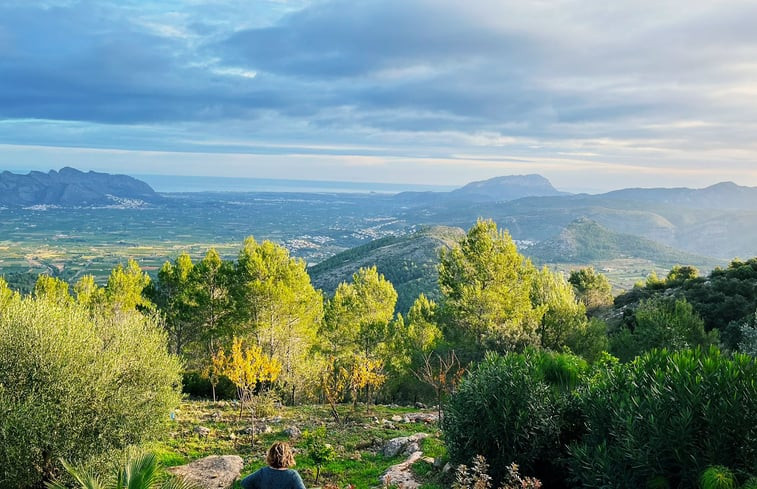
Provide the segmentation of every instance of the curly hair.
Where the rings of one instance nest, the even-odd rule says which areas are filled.
[[[285,442],[275,442],[268,451],[266,458],[267,464],[273,468],[288,468],[294,466],[296,462],[295,461],[292,450],[289,444]]]

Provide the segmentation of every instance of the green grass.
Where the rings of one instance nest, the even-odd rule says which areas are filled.
[[[164,466],[180,465],[210,455],[238,454],[245,460],[244,476],[263,466],[266,451],[273,441],[290,439],[283,432],[287,427],[295,425],[303,431],[326,426],[326,441],[335,447],[337,455],[336,459],[322,467],[319,485],[335,484],[342,488],[351,483],[358,489],[381,486],[379,478],[390,466],[404,461],[404,456],[387,458],[380,454],[380,448],[386,440],[421,432],[431,433],[431,437],[423,440],[421,446],[427,457],[443,456],[444,450],[437,426],[420,423],[394,423],[387,427],[383,421],[390,420],[392,416],[418,411],[410,407],[372,406],[369,413],[363,405],[354,410],[350,405],[339,406],[340,416],[347,421],[342,424],[335,424],[326,406],[314,405],[281,408],[272,418],[258,420],[271,428],[269,432],[253,436],[242,432],[254,422],[247,412],[237,420],[238,411],[231,402],[185,401],[177,412],[168,436],[147,448],[156,453]],[[297,469],[308,487],[314,486],[315,467],[305,455],[302,440],[289,440],[296,451]],[[430,484],[427,489],[435,488],[435,470],[426,462],[417,462],[419,480]],[[193,431],[199,425],[212,430],[207,437],[201,437]]]

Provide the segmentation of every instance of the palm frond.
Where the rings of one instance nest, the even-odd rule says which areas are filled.
[[[185,479],[177,477],[173,477],[168,480],[162,485],[161,489],[201,489],[197,484],[190,482]]]
[[[80,485],[82,489],[105,489],[100,479],[90,471],[75,467],[64,460],[60,459],[61,463],[66,470],[76,481]],[[47,482],[46,485],[47,489],[69,489],[59,482],[54,481],[52,482]]]
[[[156,456],[151,453],[146,453],[135,458],[128,463],[126,468],[124,489],[150,489],[154,488],[157,482],[158,464]]]

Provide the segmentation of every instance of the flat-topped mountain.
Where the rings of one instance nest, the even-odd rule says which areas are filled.
[[[538,174],[530,174],[528,175],[516,175],[496,177],[487,180],[472,182],[460,188],[450,192],[451,196],[476,201],[509,201],[527,197],[536,197],[568,195],[554,188],[548,179]]]
[[[427,204],[437,202],[466,202],[470,203],[503,202],[511,201],[527,197],[545,197],[569,195],[554,188],[548,179],[538,174],[530,174],[528,175],[514,175],[495,177],[487,180],[471,182],[460,188],[447,192],[404,192],[399,194],[395,197],[408,203]]]
[[[6,171],[0,173],[0,205],[13,206],[54,205],[65,207],[74,206],[109,205],[132,205],[144,202],[155,202],[160,198],[149,185],[130,176],[93,172],[83,172],[67,166],[59,171],[52,170],[46,173],[35,171],[25,174],[16,174]]]

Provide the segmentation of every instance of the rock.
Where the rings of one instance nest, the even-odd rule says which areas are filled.
[[[296,426],[292,425],[284,430],[283,433],[285,434],[291,439],[300,437],[302,433],[300,429]]]
[[[229,489],[240,475],[244,465],[241,457],[234,455],[229,455],[225,456],[211,456],[197,460],[187,465],[185,465],[166,469],[173,474],[182,478],[187,482],[196,484],[201,489]]]
[[[283,418],[280,416],[276,416],[272,418],[271,417],[270,422],[274,423],[278,423],[282,422]]]
[[[414,405],[416,409],[425,409],[426,407],[426,405],[420,402],[415,402]]]
[[[412,453],[407,460],[391,467],[380,477],[383,487],[396,487],[404,489],[416,489],[421,485],[415,478],[412,472],[411,467],[415,462],[421,458],[422,454],[420,451]]]
[[[434,413],[411,413],[405,416],[406,422],[417,423],[423,423],[430,424],[438,422],[438,414]]]
[[[443,467],[442,469],[442,473],[446,474],[452,471],[452,467],[451,463],[447,462]]]
[[[401,422],[403,419],[403,417],[399,415],[394,415],[393,417],[392,415],[391,421],[396,422]]]
[[[413,443],[417,443],[421,440],[430,436],[428,433],[417,433],[408,437],[400,437],[389,440],[382,448],[381,453],[386,457],[393,457],[401,453],[403,453],[408,446]]]
[[[203,426],[196,426],[193,430],[193,432],[201,437],[208,437],[211,432],[212,431],[208,428]]]
[[[247,427],[239,431],[240,434],[249,435],[255,435],[256,431],[254,427],[250,426],[251,427]]]
[[[415,442],[410,442],[412,443],[407,444],[404,450],[403,451],[403,455],[409,456],[413,453],[418,452],[420,452],[420,447],[419,443]]]

